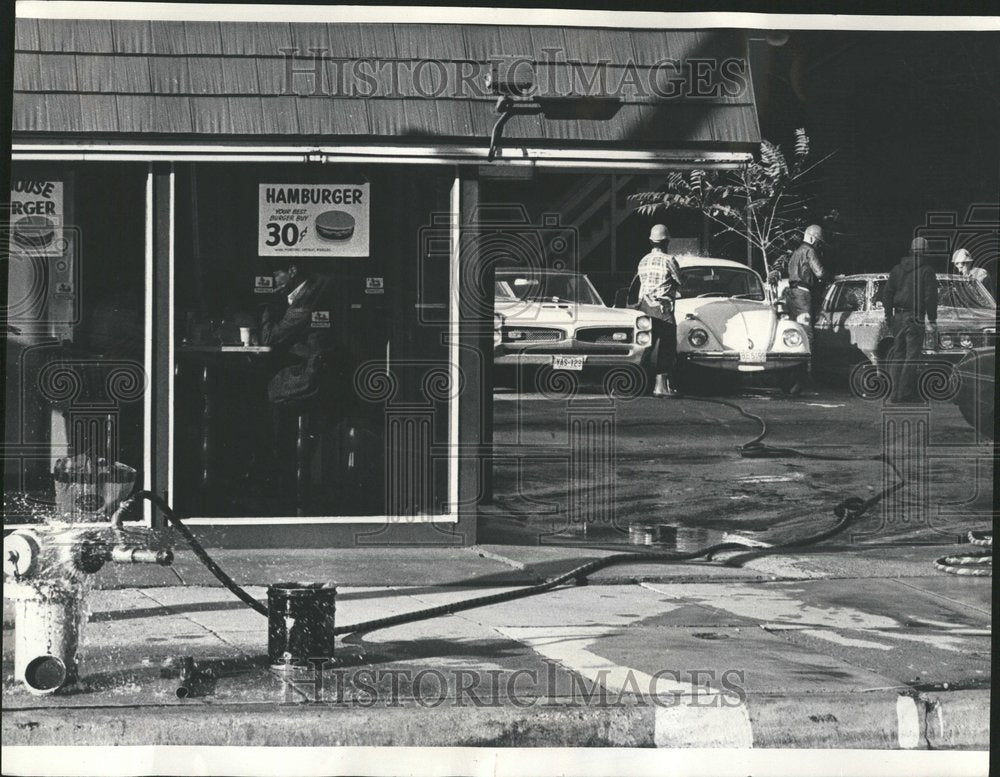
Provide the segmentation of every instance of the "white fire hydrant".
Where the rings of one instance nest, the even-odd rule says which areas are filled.
[[[125,493],[118,493],[82,521],[80,511],[58,511],[51,520],[15,530],[3,539],[4,596],[13,600],[15,608],[15,676],[33,694],[49,694],[79,679],[83,628],[87,620],[86,597],[91,576],[102,568],[106,562],[171,564],[174,556],[169,549],[152,549],[153,533],[144,527],[124,529],[117,507]]]

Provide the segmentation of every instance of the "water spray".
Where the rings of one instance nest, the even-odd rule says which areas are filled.
[[[83,628],[87,620],[86,597],[92,576],[107,563],[149,563],[165,566],[172,564],[174,554],[169,549],[153,547],[154,536],[148,528],[124,528],[117,508],[134,484],[135,470],[120,464],[109,466],[101,458],[73,471],[67,458],[56,463],[56,510],[45,522],[17,529],[3,539],[4,594],[15,602],[15,676],[32,694],[51,694],[79,679]]]

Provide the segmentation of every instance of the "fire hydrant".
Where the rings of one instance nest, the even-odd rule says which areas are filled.
[[[88,579],[109,561],[119,563],[152,563],[165,566],[172,564],[174,554],[168,549],[153,549],[153,533],[145,527],[124,528],[117,507],[130,489],[130,485],[104,503],[105,509],[87,517],[85,522],[77,512],[58,512],[45,522],[18,529],[5,537],[3,543],[4,595],[15,602],[15,676],[33,694],[49,694],[75,682],[79,679],[83,628],[87,620],[86,596],[89,586]]]

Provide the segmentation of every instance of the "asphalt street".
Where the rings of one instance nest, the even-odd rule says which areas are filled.
[[[708,545],[724,533],[735,533],[769,543],[786,542],[818,530],[833,521],[832,507],[848,496],[871,497],[903,476],[905,488],[882,504],[840,541],[850,543],[940,543],[962,538],[970,528],[987,528],[991,519],[993,474],[991,446],[977,445],[972,431],[951,402],[935,401],[925,405],[895,407],[828,388],[808,390],[793,400],[775,390],[753,389],[718,397],[762,418],[767,426],[766,444],[845,459],[835,462],[798,457],[742,458],[735,447],[757,436],[761,426],[733,409],[696,398],[609,400],[598,387],[585,385],[570,399],[553,394],[497,392],[494,407],[495,498],[481,536],[484,541],[524,544],[581,541],[627,542],[629,525],[636,521],[666,524],[680,548]],[[873,459],[887,454],[901,473]]]

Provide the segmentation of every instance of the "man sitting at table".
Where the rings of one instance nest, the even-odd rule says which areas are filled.
[[[329,425],[322,420],[336,404],[332,380],[335,344],[331,318],[332,306],[329,279],[309,273],[296,260],[274,266],[273,272],[278,302],[265,308],[261,318],[261,344],[273,347],[277,355],[285,357],[284,366],[272,377],[268,385],[268,398],[274,409],[273,419],[277,456],[276,467],[279,480],[290,486],[298,477],[293,470],[301,468],[312,469],[316,443],[323,437],[322,429]],[[303,460],[298,462],[286,453],[296,448],[293,438],[298,432],[295,417],[306,411],[307,418],[318,410],[320,416],[309,421]],[[303,509],[306,493],[298,491],[299,508]],[[309,487],[300,481],[298,487]]]

